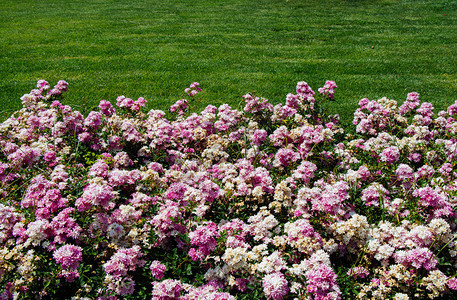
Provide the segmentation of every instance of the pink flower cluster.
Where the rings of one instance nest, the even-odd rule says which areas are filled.
[[[333,81],[326,81],[325,85],[322,87],[318,89],[318,92],[327,97],[330,99],[334,99],[334,91],[337,86],[335,82]]]
[[[174,104],[170,107],[170,111],[173,112],[178,112],[179,115],[183,115],[186,110],[188,106],[188,103],[186,99],[180,99]]]
[[[197,260],[202,260],[209,255],[211,251],[217,247],[217,243],[215,238],[219,235],[217,226],[214,222],[210,222],[202,226],[198,226],[195,231],[190,232],[188,235],[189,236],[191,245],[198,246],[198,249],[194,248],[190,248],[189,254],[195,262]]]
[[[151,273],[155,278],[159,280],[162,279],[166,270],[166,266],[161,263],[159,263],[161,262],[156,260],[152,262],[150,266]]]
[[[189,95],[189,97],[195,97],[198,92],[202,91],[202,90],[199,86],[201,85],[197,82],[193,82],[189,87],[184,90],[185,93]]]
[[[139,267],[143,267],[145,264],[144,260],[140,259],[143,255],[139,246],[136,245],[130,248],[123,248],[118,250],[115,254],[111,256],[110,260],[103,264],[103,268],[107,275],[106,279],[108,287],[107,288],[119,295],[126,295],[134,293],[135,280],[127,273],[134,271]]]
[[[67,297],[103,299],[142,298],[148,294],[154,299],[227,299],[256,297],[276,300],[292,298],[323,299],[362,299],[453,298],[457,297],[457,281],[453,270],[457,267],[457,235],[455,223],[457,207],[457,103],[436,114],[432,104],[420,102],[418,93],[410,93],[403,105],[386,98],[376,100],[362,99],[354,115],[352,134],[346,134],[337,116],[328,116],[317,110],[334,98],[335,83],[329,80],[316,94],[306,82],[299,82],[283,103],[272,105],[267,99],[246,94],[243,112],[224,104],[217,107],[209,104],[201,113],[193,112],[190,100],[183,98],[171,106],[172,118],[159,110],[142,111],[147,103],[143,97],[135,101],[124,96],[117,98],[117,107],[102,99],[98,108],[85,116],[60,102],[68,83],[61,81],[52,89],[46,81],[40,80],[36,88],[21,98],[25,107],[0,124],[0,291],[2,299],[47,297],[58,298],[65,292],[79,291]],[[201,89],[197,82],[184,91],[192,100]]]
[[[256,97],[249,94],[247,94],[243,96],[243,97],[246,103],[244,109],[245,112],[252,113],[256,113],[269,112],[273,111],[273,105],[266,100],[268,99]]]
[[[82,262],[82,248],[74,245],[67,244],[54,251],[53,256],[56,262],[60,265],[63,270],[61,274],[67,281],[71,282],[75,280],[75,278],[79,277],[79,273],[75,270],[78,268],[80,262]]]
[[[134,112],[138,112],[142,106],[143,108],[147,102],[143,97],[138,98],[136,101],[133,100],[124,96],[119,96],[116,100],[116,105],[120,108],[122,108],[130,110]],[[112,109],[111,105],[106,102],[106,100],[102,100],[104,101],[100,103],[100,109],[106,114],[113,110]]]

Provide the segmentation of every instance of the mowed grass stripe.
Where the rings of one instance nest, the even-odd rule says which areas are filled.
[[[331,112],[341,114],[346,123],[350,122],[353,111],[361,98],[375,99],[385,96],[402,101],[408,92],[418,91],[424,101],[431,101],[437,109],[442,109],[457,99],[457,1],[356,1],[352,0],[304,1],[299,0],[245,1],[110,1],[106,0],[90,1],[18,1],[4,0],[0,4],[0,109],[5,115],[20,107],[20,96],[32,88],[38,79],[47,79],[52,85],[62,78],[70,82],[70,90],[64,101],[87,113],[103,99],[114,101],[119,94],[134,98],[142,96],[148,100],[148,109],[166,109],[180,97],[184,88],[194,81],[199,81],[204,89],[196,108],[227,103],[238,108],[242,103],[241,95],[252,92],[270,99],[274,103],[283,102],[287,93],[293,92],[297,81],[306,80],[315,90],[327,80],[335,80],[339,87],[336,102],[332,104]]]

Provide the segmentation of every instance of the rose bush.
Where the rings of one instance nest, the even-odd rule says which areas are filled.
[[[0,222],[0,299],[59,298],[86,299],[286,299],[337,299],[350,298],[397,299],[456,297],[457,238],[456,223],[457,189],[457,102],[435,116],[431,103],[420,102],[418,93],[410,93],[403,105],[385,98],[377,100],[362,99],[354,115],[352,134],[339,125],[339,117],[325,114],[325,104],[334,99],[335,83],[329,80],[317,95],[306,82],[298,82],[296,91],[287,95],[285,104],[272,105],[265,99],[248,94],[244,96],[246,104],[242,112],[224,104],[217,108],[211,104],[198,114],[190,110],[190,104],[202,90],[196,82],[184,91],[190,98],[178,100],[171,108],[171,117],[159,110],[142,111],[146,101],[143,97],[135,101],[124,96],[118,98],[115,106],[105,100],[86,116],[60,102],[68,84],[62,80],[52,89],[48,82],[40,80],[36,88],[21,98],[24,107],[0,125],[0,175],[1,181]]]

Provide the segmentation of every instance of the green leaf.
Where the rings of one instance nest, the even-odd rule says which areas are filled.
[[[192,275],[193,271],[192,273],[192,265],[190,264],[188,264],[186,268],[186,275]]]

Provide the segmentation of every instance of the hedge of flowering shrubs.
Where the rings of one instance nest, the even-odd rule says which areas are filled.
[[[298,82],[295,94],[287,94],[285,104],[272,105],[266,99],[246,94],[244,111],[236,110],[227,105],[208,106],[200,113],[192,113],[189,106],[202,89],[195,82],[185,91],[187,99],[178,100],[167,114],[159,110],[143,111],[146,99],[134,100],[121,96],[115,105],[105,100],[86,116],[59,102],[68,84],[61,80],[52,90],[48,82],[40,80],[36,89],[21,98],[24,107],[0,125],[0,244],[0,299],[318,299],[404,299],[457,297],[457,220],[457,102],[435,115],[431,103],[420,102],[418,93],[410,93],[403,105],[385,98],[377,100],[362,99],[354,115],[354,129],[341,127],[338,116],[327,116],[323,107],[334,98],[335,83],[329,80],[316,94],[306,82]]]

